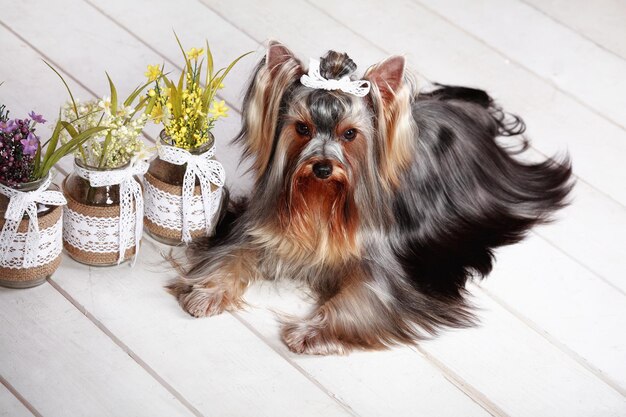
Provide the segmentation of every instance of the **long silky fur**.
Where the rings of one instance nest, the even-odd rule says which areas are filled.
[[[526,129],[521,118],[505,113],[484,90],[441,85],[429,92],[418,92],[410,76],[403,74],[402,84],[376,84],[377,66],[366,73],[374,82],[370,97],[362,100],[337,93],[306,89],[296,79],[304,70],[285,48],[281,67],[269,68],[266,59],[259,64],[244,100],[244,125],[237,139],[245,148],[245,157],[255,158],[256,183],[248,200],[230,204],[214,236],[190,245],[187,258],[179,268],[180,277],[169,286],[185,310],[196,316],[210,315],[241,306],[240,296],[250,282],[260,279],[290,279],[307,284],[317,296],[318,305],[307,317],[284,321],[282,338],[295,352],[324,354],[345,353],[355,348],[381,349],[399,343],[411,343],[437,333],[443,327],[466,327],[476,322],[464,287],[471,277],[485,277],[492,269],[494,248],[520,241],[532,226],[550,221],[550,214],[565,205],[572,186],[569,157],[535,163],[520,162],[512,148],[495,140],[500,136],[520,136]],[[331,210],[345,210],[337,217],[355,220],[328,232],[327,238],[346,239],[336,233],[352,233],[354,246],[340,255],[328,252],[328,242],[319,241],[317,229],[298,239],[288,237],[289,215],[319,216],[320,204],[289,206],[284,193],[301,190],[293,185],[296,160],[288,160],[286,148],[297,139],[290,121],[308,110],[333,118],[336,113],[358,120],[364,133],[354,144],[331,144],[334,126],[312,126],[329,137],[320,144],[341,154],[335,160],[349,185],[340,187],[346,193]],[[345,55],[330,51],[322,60],[322,71],[328,79],[351,74],[357,66]],[[322,183],[314,192],[302,191],[305,201],[325,192]]]

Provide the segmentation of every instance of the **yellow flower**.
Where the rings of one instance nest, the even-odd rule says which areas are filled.
[[[157,124],[161,123],[162,120],[164,116],[163,108],[160,104],[156,104],[153,108],[150,114],[151,119],[152,118],[153,122]]]
[[[191,48],[187,53],[188,58],[191,59],[196,60],[204,53],[204,49],[202,48],[199,49],[195,48]]]
[[[162,74],[159,66],[157,65],[148,65],[147,70],[145,73],[145,75],[148,79],[149,82],[152,82],[158,79],[158,77]]]
[[[227,112],[228,108],[225,104],[225,100],[220,100],[222,101],[213,101],[211,106],[209,110],[209,113],[215,118],[223,117],[227,117],[228,116]]]

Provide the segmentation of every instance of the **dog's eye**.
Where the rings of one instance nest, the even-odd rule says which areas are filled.
[[[295,125],[296,132],[300,135],[304,136],[308,136],[310,135],[310,131],[308,126],[305,124],[301,122],[297,122]]]
[[[346,130],[343,134],[343,139],[346,141],[353,141],[355,138],[357,133],[356,129],[351,128],[351,129]]]

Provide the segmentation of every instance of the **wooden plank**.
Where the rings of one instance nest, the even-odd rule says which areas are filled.
[[[558,415],[587,416],[591,415],[618,416],[626,409],[626,401],[623,396],[597,379],[594,375],[549,343],[487,297],[474,285],[471,290],[480,309],[481,327],[449,332],[432,341],[422,343],[419,349],[430,358],[446,367],[488,399],[490,408],[510,416],[545,416]],[[445,408],[446,396],[437,395],[441,389],[427,389],[433,375],[427,367],[418,367],[419,362],[411,361],[407,349],[395,349],[389,352],[356,354],[343,358],[331,358],[324,360],[287,354],[298,364],[308,370],[326,386],[342,398],[356,384],[363,396],[353,407],[360,415],[379,415],[384,414],[378,395],[388,398],[387,407],[397,407],[392,414],[407,415],[440,415]],[[277,337],[278,328],[273,311],[282,314],[300,314],[311,305],[303,297],[293,302],[293,290],[288,287],[275,288],[267,284],[251,287],[246,298],[253,308],[240,314],[279,349],[284,350]],[[403,368],[397,368],[393,357],[406,357]],[[370,360],[379,364],[375,373],[363,363]],[[405,381],[411,381],[412,395],[405,391]],[[349,384],[344,381],[347,375],[358,375]],[[457,404],[450,412],[458,416]],[[491,279],[504,279],[503,274],[498,274]],[[367,381],[366,387],[360,388],[361,381]],[[467,404],[458,409],[467,410]]]
[[[348,356],[314,357],[297,355],[290,352],[280,339],[277,313],[304,314],[311,306],[311,300],[295,286],[284,282],[279,284],[265,283],[251,286],[244,297],[251,307],[237,314],[263,336],[272,347],[309,373],[361,416],[380,416],[384,415],[405,416],[462,416],[489,415],[475,401],[481,401],[481,394],[466,386],[459,388],[467,390],[467,397],[447,381],[448,376],[441,373],[425,358],[408,347],[398,347],[388,351],[374,352],[353,352]],[[488,400],[483,406],[489,411],[491,405]]]
[[[623,334],[615,330],[626,328],[626,296],[609,285],[598,281],[596,277],[562,253],[556,252],[550,244],[533,234],[523,243],[498,250],[497,257],[498,261],[492,274],[481,285],[507,308],[515,312],[519,318],[538,330],[543,335],[584,365],[591,367],[597,375],[626,397],[626,341]]]
[[[95,320],[111,332],[204,415],[231,416],[247,415],[254,409],[254,416],[292,416],[296,409],[301,416],[351,415],[350,410],[334,400],[321,388],[292,366],[229,313],[206,319],[194,319],[181,310],[174,298],[163,287],[173,275],[171,268],[164,263],[158,250],[168,250],[145,237],[140,257],[134,269],[129,269],[129,264],[108,268],[89,268],[71,261],[64,263],[63,274],[58,274],[53,280],[64,293],[92,315]]]
[[[590,106],[603,116],[608,118],[626,128],[626,83],[618,82],[626,73],[626,60],[609,53],[592,42],[580,36],[575,32],[557,23],[539,11],[517,0],[484,0],[479,3],[469,0],[460,1],[456,0],[417,0],[423,5],[492,47],[504,56],[516,62]]]
[[[626,59],[626,28],[624,24],[626,20],[626,4],[620,0],[598,0],[593,2],[560,0],[522,0],[526,3],[531,5],[557,21],[584,36],[598,45],[619,56]]]
[[[45,284],[29,290],[0,289],[0,349],[2,356],[0,363],[0,374],[43,415],[117,416],[124,415],[149,416],[188,416],[192,413],[170,393],[159,384],[144,370],[49,285]]]
[[[130,2],[119,0],[100,2],[85,0],[92,6],[137,38],[160,57],[159,63],[164,61],[167,68],[181,70],[184,63],[181,52],[170,27],[176,31],[185,48],[204,47],[205,38],[209,43],[213,52],[216,69],[226,66],[239,55],[249,51],[257,51],[257,53],[242,59],[231,71],[224,82],[225,87],[219,94],[239,111],[243,95],[243,89],[247,82],[252,71],[265,52],[259,44],[197,1],[191,0],[184,0],[174,3],[164,3],[154,8],[154,3],[147,0],[141,0]],[[167,30],[153,22],[168,22]],[[140,10],[142,19],[135,18]]]
[[[607,385],[599,383],[595,376],[538,335],[479,292],[474,291],[476,302],[482,310],[480,327],[465,331],[452,332],[435,340],[421,345],[424,351],[440,360],[447,366],[463,377],[511,416],[550,416],[561,415],[586,417],[591,416],[622,416],[626,411],[626,399]]]
[[[34,414],[29,411],[6,387],[0,384],[0,417],[33,417]]]
[[[614,201],[609,199],[597,190],[583,182],[579,181],[571,196],[573,203],[557,214],[555,222],[549,225],[535,230],[539,235],[582,265],[601,279],[609,282],[623,294],[626,294],[626,258],[623,251],[626,246],[626,212],[623,206]]]
[[[261,3],[249,1],[225,3],[209,0],[202,0],[205,4],[227,21],[231,22],[258,42],[263,42],[269,39],[274,39],[285,43],[303,62],[308,63],[308,57],[318,58],[331,49],[348,52],[362,72],[370,65],[386,57],[385,52],[336,23],[310,5],[302,1],[288,2],[283,2],[276,0]]]

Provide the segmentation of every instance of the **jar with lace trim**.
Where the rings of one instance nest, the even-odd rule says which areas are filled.
[[[61,262],[62,242],[62,205],[66,203],[57,185],[51,183],[51,176],[46,177],[35,181],[10,185],[0,181],[0,286],[14,288],[27,288],[36,286],[41,284],[56,271]]]
[[[63,182],[63,191],[68,203],[64,213],[63,245],[68,254],[78,262],[95,266],[107,266],[119,264],[136,256],[143,229],[143,198],[140,178],[146,171],[148,166],[147,162],[141,161],[130,163],[118,168],[106,169],[86,165],[76,157],[74,164],[74,171]]]
[[[223,189],[225,174],[223,167],[215,158],[215,138],[209,131],[209,140],[199,147],[189,151],[173,146],[171,138],[162,130],[157,146],[158,156],[151,163],[145,178],[145,208],[144,225],[148,234],[158,241],[171,245],[190,242],[199,237],[212,235],[223,199]]]

